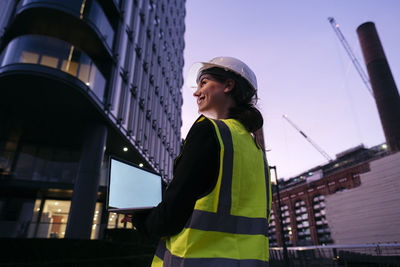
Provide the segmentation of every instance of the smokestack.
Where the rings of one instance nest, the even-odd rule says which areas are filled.
[[[376,103],[380,117],[386,140],[386,142],[390,152],[400,151],[400,97],[382,46],[377,31],[373,22],[366,22],[357,28],[358,37],[360,42],[365,62],[368,72]]]

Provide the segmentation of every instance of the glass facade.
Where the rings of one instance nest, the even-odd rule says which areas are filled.
[[[23,144],[18,154],[16,154],[15,167],[13,173],[13,177],[17,179],[31,180],[55,182],[69,183],[73,183],[75,179],[77,171],[79,158],[79,151],[77,151],[27,144]]]
[[[54,8],[60,8],[71,12],[75,15],[81,19],[85,19],[95,28],[105,41],[109,48],[113,48],[114,35],[114,31],[107,17],[98,2],[94,0],[67,0],[69,1],[61,0],[24,0],[20,2],[20,7],[27,7],[34,4],[41,4],[50,5]]]
[[[183,78],[182,73],[183,64],[185,1],[153,0],[122,1],[118,0],[19,0],[9,12],[10,19],[0,20],[2,49],[0,59],[0,82],[4,82],[0,91],[0,98],[9,97],[7,105],[0,108],[0,186],[5,186],[0,191],[0,237],[61,238],[70,236],[68,221],[69,216],[74,216],[75,207],[83,203],[98,201],[94,213],[91,238],[102,237],[104,228],[123,228],[131,226],[121,222],[123,215],[104,212],[109,156],[114,155],[136,163],[143,163],[144,167],[160,173],[166,183],[172,179],[173,159],[180,153],[181,141],[180,134]],[[85,152],[89,153],[86,140],[91,140],[93,133],[84,129],[88,122],[95,121],[107,135],[107,140],[95,150],[104,152],[103,163],[96,175],[100,173],[97,197],[80,203],[71,202],[75,181],[81,177],[79,167]],[[64,99],[57,99],[51,90],[56,89],[59,81]],[[76,109],[71,112],[65,108],[72,101],[77,101]],[[96,182],[84,185],[91,190]],[[27,97],[20,102],[21,96],[32,95],[32,100]],[[42,93],[50,95],[34,94],[42,88]],[[121,151],[123,147],[129,148],[127,153]],[[85,162],[90,162],[92,156],[87,156]],[[91,222],[88,215],[85,222]],[[27,80],[18,80],[21,76]]]
[[[183,78],[180,71],[183,66],[183,59],[182,54],[184,46],[183,36],[184,30],[184,1],[125,1],[124,9],[128,18],[125,27],[118,44],[121,49],[119,54],[121,59],[118,63],[119,70],[110,98],[110,112],[120,126],[122,131],[130,138],[153,168],[162,174],[164,180],[168,181],[172,179],[173,159],[178,155],[181,145],[180,135],[182,96],[180,89],[183,84]]]
[[[78,78],[90,88],[101,101],[104,101],[104,96],[106,81],[104,77],[90,58],[78,48],[64,41],[51,37],[39,35],[24,35],[16,38],[9,43],[2,56],[3,59],[0,66],[4,66],[17,63],[36,64],[60,70]]]
[[[67,184],[71,184],[74,182],[77,172],[80,153],[80,149],[66,146],[45,145],[40,142],[34,142],[25,137],[28,134],[21,130],[20,126],[7,116],[0,116],[0,147],[0,178],[37,181],[52,182]],[[12,127],[10,124],[14,124]]]
[[[34,208],[32,212],[32,218],[29,225],[28,233],[27,238],[64,238],[65,233],[68,220],[69,212],[71,201],[65,200],[41,199],[37,199]],[[99,236],[101,212],[102,212],[102,203],[96,203],[96,207],[93,222],[91,234],[91,239],[95,239]]]

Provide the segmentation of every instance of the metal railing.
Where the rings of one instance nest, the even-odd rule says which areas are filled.
[[[380,243],[376,244],[348,245],[307,246],[303,247],[288,247],[289,266],[293,267],[320,266],[364,266],[361,264],[373,264],[367,266],[400,266],[400,243]],[[281,266],[284,262],[284,257],[283,248],[279,247],[270,248],[270,267]]]

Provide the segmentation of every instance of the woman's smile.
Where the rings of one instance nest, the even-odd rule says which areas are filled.
[[[197,103],[199,107],[201,104],[201,102],[202,104],[205,99],[205,96],[199,96],[197,99]]]

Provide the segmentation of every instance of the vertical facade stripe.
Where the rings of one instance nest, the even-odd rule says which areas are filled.
[[[233,171],[233,147],[232,136],[229,128],[223,121],[219,120],[214,120],[214,121],[218,127],[220,134],[224,147],[223,170],[221,181],[221,186],[218,205],[218,213],[225,214],[230,214],[231,204],[232,177]]]

